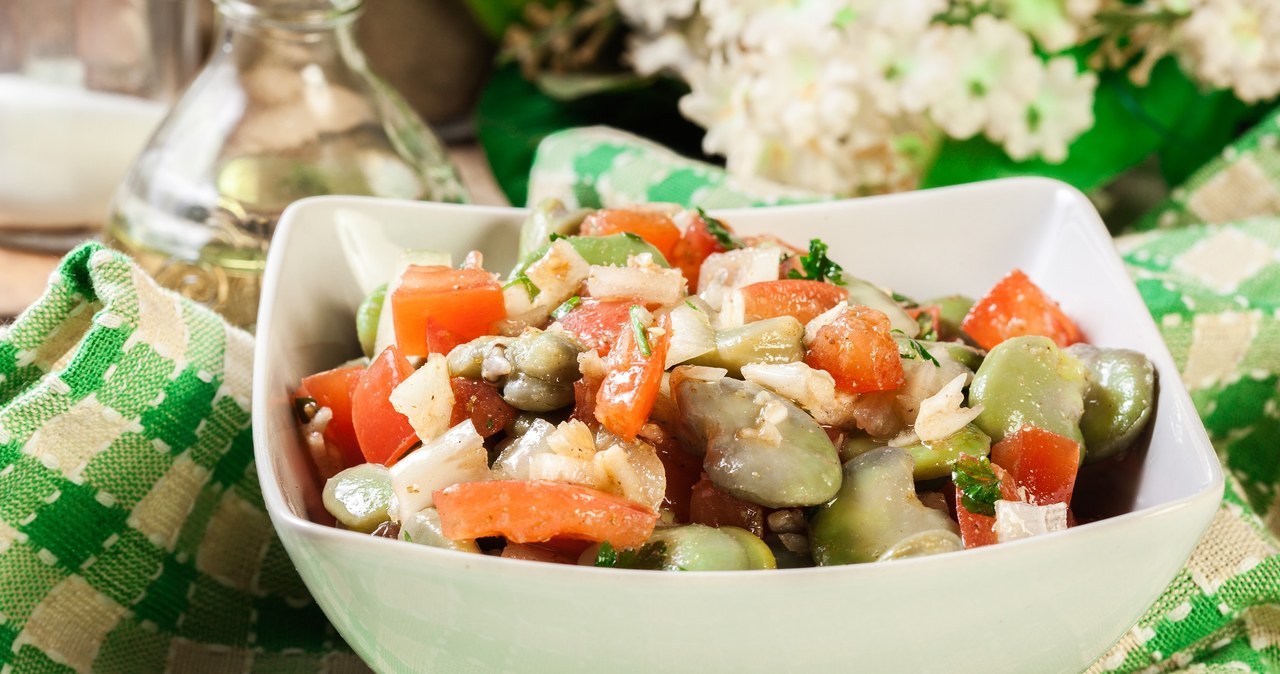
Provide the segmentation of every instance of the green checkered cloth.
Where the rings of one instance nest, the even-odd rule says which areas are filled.
[[[249,423],[252,338],[206,310],[161,289],[125,256],[89,243],[71,253],[52,276],[44,297],[0,333],[0,671],[24,673],[105,672],[367,672],[345,646],[310,598],[269,522],[258,486]]]
[[[1280,251],[1280,112],[1241,138],[1172,194],[1172,198],[1139,224],[1141,232],[1120,237],[1116,244],[1167,342],[1229,475],[1226,494],[1216,518],[1184,569],[1155,604],[1089,672],[1280,673],[1280,545],[1274,535],[1280,531]],[[611,128],[570,129],[548,136],[538,148],[530,181],[530,204],[555,196],[570,205],[598,208],[657,201],[721,208],[824,200],[827,196],[766,182],[739,180],[712,165],[684,158],[650,142]]]

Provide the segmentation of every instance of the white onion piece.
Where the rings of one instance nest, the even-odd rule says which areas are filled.
[[[586,281],[587,294],[596,298],[636,298],[645,304],[670,305],[680,300],[685,294],[685,280],[679,269],[666,269],[655,266],[636,266],[620,267],[592,265]]]
[[[849,305],[845,302],[840,302],[828,310],[810,320],[805,326],[805,334],[803,338],[803,342],[806,347],[811,345],[817,338],[817,334],[819,330],[839,317],[848,309]]]
[[[530,289],[523,283],[516,283],[504,289],[504,302],[508,318],[529,325],[539,325],[546,321],[552,311],[565,301],[578,293],[582,283],[588,276],[590,265],[568,241],[558,240],[553,242],[544,255],[526,268],[524,274],[537,290],[535,297],[530,297]]]
[[[707,313],[689,304],[680,303],[670,312],[671,328],[671,339],[667,354],[665,365],[666,369],[705,354],[716,349],[715,332],[711,326],[710,319]]]
[[[490,477],[486,451],[481,437],[470,420],[466,420],[410,454],[390,468],[392,487],[397,499],[399,513],[406,517],[434,505],[433,492],[458,483],[482,481]]]
[[[782,364],[747,364],[742,367],[743,378],[795,402],[808,412],[820,424],[847,428],[853,424],[852,411],[856,396],[836,389],[833,377],[826,371],[813,368],[802,362]]]
[[[750,247],[719,253],[713,253],[705,259],[700,268],[698,294],[714,310],[719,311],[728,294],[734,290],[753,283],[778,280],[780,255],[779,249],[768,249],[756,247]]]
[[[526,432],[500,453],[493,465],[494,476],[499,479],[514,480],[529,480],[529,459],[536,454],[550,451],[545,439],[555,430],[555,426],[540,417],[534,421]]]
[[[455,400],[450,382],[446,356],[439,354],[431,354],[423,365],[393,389],[389,396],[389,401],[394,409],[406,417],[417,435],[425,443],[429,443],[449,429],[449,425]]]
[[[941,440],[960,430],[973,421],[984,410],[980,404],[970,409],[963,407],[964,400],[963,389],[971,375],[966,371],[961,371],[932,395],[919,402],[919,410],[914,419],[914,432],[922,440],[926,442]],[[934,368],[930,363],[929,368],[936,371],[942,370],[941,366]],[[930,370],[923,370],[922,376],[928,376]]]
[[[995,503],[995,531],[998,542],[1006,542],[1067,529],[1067,507],[1065,503],[1056,503],[1043,506],[1039,506],[1019,501],[1000,500]]]

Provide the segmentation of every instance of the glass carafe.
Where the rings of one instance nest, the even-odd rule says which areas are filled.
[[[232,323],[253,328],[266,249],[279,215],[294,200],[313,195],[344,194],[455,202],[466,200],[463,188],[434,135],[396,93],[369,71],[351,30],[362,0],[217,0],[221,26],[212,56],[137,160],[114,199],[106,237],[110,244],[129,253],[163,284],[222,312]]]

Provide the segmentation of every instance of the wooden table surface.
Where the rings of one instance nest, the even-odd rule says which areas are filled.
[[[49,275],[57,265],[61,255],[34,253],[0,248],[0,323],[15,316],[37,298],[44,289]],[[493,178],[486,159],[478,145],[472,143],[449,147],[450,154],[475,204],[507,206],[508,202]]]

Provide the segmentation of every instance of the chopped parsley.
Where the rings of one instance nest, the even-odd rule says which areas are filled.
[[[653,354],[645,328],[644,321],[644,308],[639,305],[632,305],[629,310],[632,328],[638,346],[643,356],[649,357]]]
[[[552,232],[549,236],[549,241],[552,242],[563,239],[569,238],[559,233]]]
[[[976,458],[965,456],[956,461],[953,467],[952,477],[956,487],[960,492],[960,503],[968,512],[989,516],[995,516],[995,503],[1002,498],[1000,481],[987,457]]]
[[[401,529],[401,534],[403,535],[405,542],[413,543],[413,539],[407,530]]]
[[[581,297],[574,295],[560,305],[550,314],[555,321],[563,318],[581,304]]]
[[[810,254],[800,256],[800,262],[805,273],[793,269],[788,273],[788,278],[820,281],[828,281],[836,285],[846,285],[843,275],[843,270],[841,266],[827,257],[828,245],[819,239],[815,238],[810,240]]]
[[[932,341],[936,340],[937,336],[934,327],[933,316],[927,312],[922,311],[914,318],[920,327],[920,337],[925,340]]]
[[[534,300],[540,292],[540,289],[526,276],[522,274],[513,279],[503,286],[503,290],[519,285],[523,286],[527,293],[530,301]]]
[[[906,296],[896,292],[891,292],[892,299],[897,303],[908,309],[919,307],[918,303]]]
[[[897,335],[903,338],[907,343],[905,347],[900,344],[899,352],[901,357],[905,359],[918,359],[932,362],[935,367],[940,367],[940,363],[921,343],[914,339],[909,337],[901,330],[896,328],[891,330],[891,334]]]
[[[595,563],[597,567],[657,570],[663,569],[666,553],[666,544],[662,540],[646,544],[637,549],[617,551],[609,542],[603,541],[600,546]]]
[[[701,309],[700,309],[690,301],[689,300],[685,300],[684,302],[686,306],[696,311],[701,311]]]
[[[703,208],[697,207],[697,212],[706,225],[708,231],[727,251],[744,247],[744,244],[731,233],[723,222],[707,214]]]

